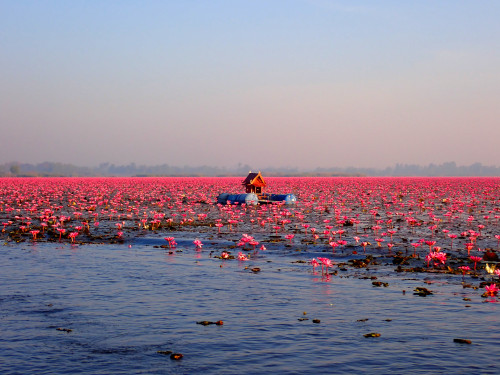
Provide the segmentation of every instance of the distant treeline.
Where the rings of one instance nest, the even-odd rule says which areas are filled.
[[[34,164],[12,162],[0,165],[0,176],[5,177],[9,176],[26,177],[52,177],[63,176],[67,177],[106,176],[141,177],[154,176],[245,176],[251,170],[256,172],[260,169],[241,164],[232,168],[204,166],[193,167],[189,166],[178,167],[166,164],[154,166],[138,165],[134,163],[127,165],[116,165],[104,162],[97,167],[82,167],[69,164],[46,162]],[[431,164],[424,166],[404,164],[398,164],[384,169],[351,167],[345,168],[318,168],[310,170],[300,170],[296,168],[266,168],[261,170],[265,176],[401,176],[500,176],[500,167],[490,166],[485,166],[480,163],[476,163],[466,166],[457,166],[455,162],[448,162],[439,165]]]
[[[38,176],[45,177],[79,177],[118,176],[123,177],[170,176],[231,176],[246,175],[251,168],[247,165],[240,165],[234,168],[225,168],[206,166],[197,166],[199,167],[185,166],[181,167],[164,164],[155,166],[137,165],[134,163],[127,165],[116,165],[108,163],[103,163],[96,167],[84,167],[61,163],[47,162],[33,164],[12,162],[0,165],[0,176],[7,176],[30,177]]]
[[[476,163],[466,166],[459,166],[454,162],[447,162],[442,164],[431,164],[424,166],[409,164],[397,164],[392,167],[388,167],[384,169],[366,168],[332,168],[326,169],[318,168],[314,170],[314,173],[321,174],[321,173],[340,172],[349,175],[378,176],[391,176],[395,177],[399,176],[444,177],[475,177],[500,176],[500,167],[490,166],[485,166],[480,163]]]

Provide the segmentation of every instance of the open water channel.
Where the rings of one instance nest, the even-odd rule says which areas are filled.
[[[229,245],[225,238],[200,238],[204,244],[202,251],[195,251],[192,233],[173,233],[178,243],[176,251],[160,248],[166,240],[152,236],[133,239],[122,244],[6,243],[0,247],[0,374],[211,374],[270,373],[275,374],[368,373],[372,374],[411,373],[497,374],[500,370],[500,330],[499,305],[494,298],[484,299],[481,291],[462,287],[462,276],[427,273],[396,273],[394,265],[380,257],[376,266],[361,269],[337,267],[326,277],[318,267],[315,272],[308,262],[312,257],[325,256],[324,252],[299,251],[282,243],[266,245],[268,249],[250,257],[250,261],[224,260],[214,257]],[[337,251],[335,256],[326,254],[338,264],[358,256]],[[415,287],[425,287],[434,293],[425,297],[412,294]],[[196,322],[221,320],[223,325],[203,325]],[[171,359],[169,351],[184,355],[180,360]],[[374,278],[388,286],[373,287]],[[467,339],[470,343],[458,343],[453,339]],[[364,337],[371,333],[379,333],[380,337]]]

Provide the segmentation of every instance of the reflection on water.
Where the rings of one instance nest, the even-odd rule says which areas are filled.
[[[496,343],[500,333],[497,303],[485,303],[479,291],[461,288],[461,275],[401,275],[393,272],[394,266],[380,266],[371,270],[348,269],[335,275],[322,275],[321,271],[296,260],[307,260],[316,254],[298,254],[269,250],[248,261],[222,260],[209,256],[211,250],[217,255],[222,250],[215,244],[196,252],[191,240],[170,254],[168,249],[155,248],[163,239],[148,238],[126,245],[99,245],[21,244],[0,247],[0,320],[0,372],[25,374],[108,373],[188,374],[203,372],[208,374],[261,373],[470,373],[497,373],[500,348]],[[430,288],[435,294],[427,297],[414,296],[412,290],[417,286]],[[172,351],[184,354],[183,360],[175,361],[156,351]],[[374,287],[370,278],[374,274],[388,286]],[[196,321],[222,321],[223,325],[196,325]],[[473,345],[453,343],[454,338],[470,339]],[[379,338],[364,338],[370,332],[381,333]],[[261,272],[252,272],[252,267],[259,267]]]

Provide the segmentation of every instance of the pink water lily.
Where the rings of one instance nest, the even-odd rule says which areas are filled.
[[[470,256],[470,260],[474,262],[474,271],[476,271],[476,267],[477,263],[482,261],[482,257],[478,256]]]
[[[447,258],[447,254],[442,252],[440,252],[434,251],[436,252],[431,252],[427,255],[425,259],[427,261],[427,265],[429,268],[429,264],[432,260],[434,262],[434,266],[440,265],[444,265],[446,262]]]
[[[330,241],[332,242],[329,242],[329,244],[332,248],[332,251],[335,252],[335,248],[340,245],[336,242],[334,241]]]
[[[248,256],[244,254],[241,252],[239,252],[238,255],[238,260],[241,261],[245,261],[249,260]]]
[[[319,262],[314,258],[310,261],[310,263],[313,267],[314,270],[318,265],[319,267]]]
[[[488,296],[496,296],[500,290],[497,286],[496,284],[492,284],[485,286],[485,290],[486,290],[485,294]]]
[[[417,242],[415,243],[411,243],[412,247],[413,245],[414,250],[413,257],[416,257],[416,250],[421,244]]]
[[[459,266],[458,269],[462,271],[465,276],[465,273],[470,271],[470,267],[468,266]]]
[[[468,252],[468,255],[470,255],[470,251],[474,248],[474,244],[472,243],[466,243],[465,246]]]
[[[465,280],[465,274],[470,271],[470,267],[468,266],[459,266],[458,269],[463,272],[462,273],[463,280]]]
[[[328,274],[328,268],[333,266],[334,263],[330,259],[323,257],[318,257],[318,259],[321,263],[322,267],[322,274],[323,272],[323,265],[325,268],[324,273]]]
[[[36,240],[37,238],[37,234],[41,231],[37,230],[31,230],[30,233],[32,234],[33,238],[33,240]]]
[[[74,243],[75,239],[78,235],[80,233],[76,232],[70,232],[68,236],[70,238],[72,243]]]
[[[174,237],[165,237],[164,239],[168,242],[169,248],[175,248],[177,244],[175,241]]]

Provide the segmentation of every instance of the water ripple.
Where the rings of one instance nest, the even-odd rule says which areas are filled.
[[[169,255],[165,249],[154,247],[163,244],[162,239],[141,238],[134,241],[131,248],[125,245],[89,245],[78,248],[44,243],[34,252],[25,245],[0,247],[0,259],[2,263],[0,302],[1,314],[0,373],[47,374],[84,373],[101,374],[186,374],[203,372],[209,374],[258,373],[314,374],[323,373],[498,373],[496,359],[500,354],[497,339],[499,335],[498,304],[484,303],[476,291],[462,289],[459,278],[437,275],[408,277],[394,273],[392,266],[382,266],[369,270],[349,270],[327,279],[308,265],[294,261],[310,258],[311,254],[288,254],[286,249],[263,253],[247,262],[225,261],[210,257],[210,248],[196,253],[189,238],[179,248],[182,252]],[[424,285],[432,289],[435,295],[423,298],[412,294],[413,288]],[[177,362],[157,351],[181,352],[185,357]],[[388,283],[387,287],[374,288],[368,275],[377,275],[378,279]],[[222,320],[225,324],[204,326],[195,323],[204,320],[213,321]],[[456,336],[472,340],[472,346],[454,343]],[[368,332],[380,332],[379,338],[364,338]],[[252,267],[259,267],[261,272],[251,272]]]

